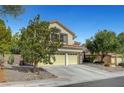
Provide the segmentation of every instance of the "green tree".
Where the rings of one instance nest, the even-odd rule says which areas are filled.
[[[3,20],[0,19],[0,54],[4,55],[3,56],[3,63],[4,61],[5,52],[6,54],[9,50],[11,42],[11,32],[10,28],[7,28]]]
[[[19,16],[20,15],[24,12],[24,10],[23,6],[17,5],[4,5],[0,6],[0,16],[5,16],[9,15],[15,17]]]
[[[89,56],[88,60],[92,62],[93,62],[96,56],[93,54],[95,54],[97,49],[97,45],[95,44],[94,39],[92,36],[91,38],[86,40],[86,44],[85,44],[88,50],[90,51],[91,55],[92,56]],[[85,60],[85,55],[84,58]]]
[[[35,71],[39,62],[41,62],[45,64],[52,64],[51,60],[50,60],[52,57],[54,61],[55,59],[54,54],[61,45],[61,43],[59,39],[58,38],[56,39],[51,40],[50,35],[56,31],[56,28],[49,28],[50,23],[45,21],[41,21],[40,18],[39,14],[38,16],[35,17],[34,20],[30,20],[28,25],[27,27],[22,29],[21,32],[21,40],[20,38],[21,44],[20,43],[21,50],[21,54],[24,60],[24,61],[32,63],[34,66],[34,71]]]
[[[19,54],[20,52],[20,45],[19,47],[20,41],[20,33],[18,32],[16,33],[12,36],[11,43],[11,48],[10,49],[11,53],[15,54]]]
[[[95,53],[97,49],[97,45],[95,43],[93,38],[88,39],[86,41],[86,45],[87,49],[92,53],[90,54],[94,54]]]
[[[117,36],[118,44],[117,52],[123,54],[124,56],[124,32],[121,33]]]
[[[89,44],[88,48],[93,52],[98,53],[96,54],[101,54],[101,61],[103,61],[104,57],[109,53],[115,52],[118,46],[117,39],[116,38],[116,34],[114,32],[107,30],[104,30],[97,32],[94,37],[94,39],[90,40],[90,43],[88,40]]]

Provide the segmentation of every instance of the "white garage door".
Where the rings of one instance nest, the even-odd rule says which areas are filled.
[[[69,65],[74,64],[78,64],[78,55],[68,55],[68,63]]]
[[[47,64],[39,63],[38,65],[39,67],[43,66],[47,66],[60,65],[65,65],[65,60],[66,60],[65,58],[65,54],[57,54],[59,55],[55,55],[56,60],[53,64],[49,65],[51,64]],[[68,63],[67,64],[69,65],[74,64],[78,64],[78,55],[74,54],[76,55],[72,55],[68,54]],[[52,58],[51,61],[53,61]]]
[[[52,64],[55,65],[65,65],[65,55],[63,54],[59,55],[55,55],[56,61]]]

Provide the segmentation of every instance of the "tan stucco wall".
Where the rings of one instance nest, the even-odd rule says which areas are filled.
[[[70,34],[68,34],[68,45],[73,45],[74,43],[73,36]]]
[[[111,57],[111,63],[116,63],[114,64],[119,65],[119,62],[120,64],[123,60],[123,57]]]
[[[123,61],[124,60],[120,57],[121,58],[117,58],[117,65]]]
[[[111,63],[114,64],[116,64],[116,62],[115,58],[112,57],[111,59]]]
[[[105,56],[103,60],[105,62],[110,62],[111,60],[110,56]],[[94,63],[96,61],[101,61],[101,55],[100,55],[96,56],[96,58],[94,59]]]
[[[117,56],[108,56],[110,55],[106,56],[104,59],[104,62],[108,62],[106,63],[110,62],[112,64],[116,64],[117,65],[123,61],[123,57]],[[102,58],[99,56],[94,60],[100,60]]]
[[[56,23],[52,23],[51,25],[50,23],[50,28],[53,27],[55,27],[61,30],[61,33],[64,33],[68,35],[68,45],[73,45],[74,44],[73,35],[71,34],[62,27]]]
[[[14,57],[14,63],[12,64],[17,64],[18,65],[22,59],[21,56],[22,55],[14,54],[13,53]],[[12,55],[10,54],[6,54],[4,59],[5,61],[5,65],[9,63],[7,63],[9,59],[9,57]]]

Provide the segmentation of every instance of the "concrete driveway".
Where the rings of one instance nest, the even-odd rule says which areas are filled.
[[[84,65],[70,65],[68,66],[53,66],[43,67],[44,69],[57,76],[59,77],[57,78],[55,78],[40,80],[27,81],[23,82],[12,82],[5,84],[0,84],[0,86],[26,86],[30,87],[29,86],[33,87],[42,86],[60,86],[72,84],[76,83],[93,81],[98,80],[110,78],[117,77],[121,75],[124,76],[124,72],[114,73],[109,72],[107,71],[92,67]]]
[[[102,70],[92,67],[84,65],[71,65],[67,66],[58,66],[44,67],[44,69],[45,69],[51,73],[55,74],[59,78],[67,81],[63,83],[63,82],[59,84],[57,83],[58,86],[61,85],[71,84],[81,82],[93,81],[96,80],[108,78],[109,75],[110,77],[110,73],[106,71]]]
[[[104,77],[109,74],[109,72],[102,70],[92,67],[84,65],[70,65],[68,66],[58,66],[44,67],[43,68],[52,73],[56,75],[60,78],[71,78],[69,79],[73,78],[78,79],[83,79],[81,78],[86,79],[90,78],[88,79],[93,78],[91,79],[99,77]]]

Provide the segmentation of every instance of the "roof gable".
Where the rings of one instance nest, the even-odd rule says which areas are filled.
[[[54,24],[55,23],[62,27],[64,29],[69,33],[72,35],[73,35],[74,38],[76,38],[76,37],[75,33],[71,31],[62,24],[60,22],[56,21],[53,21],[49,24]]]

